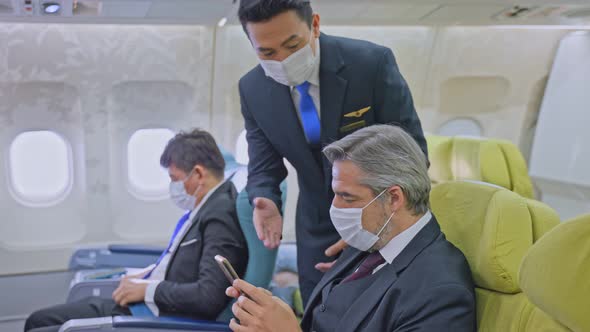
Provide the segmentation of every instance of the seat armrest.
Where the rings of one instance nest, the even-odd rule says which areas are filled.
[[[166,248],[154,246],[138,245],[128,245],[119,244],[115,245],[109,245],[108,248],[109,251],[114,254],[130,254],[149,255],[160,256]]]
[[[158,258],[166,248],[161,247],[141,245],[110,245],[107,247],[85,248],[76,250],[70,259],[69,266],[70,270],[96,269],[121,267],[142,268],[147,266],[156,262]]]
[[[112,317],[99,317],[101,318],[77,319],[69,320],[60,327],[59,332],[65,332],[88,331],[98,331],[103,330],[110,331],[112,324]]]
[[[74,302],[90,296],[98,297],[103,298],[111,298],[113,291],[118,287],[120,280],[114,280],[104,279],[102,280],[91,280],[76,282],[71,285],[68,295],[66,303]]]
[[[164,317],[142,318],[127,316],[117,316],[113,318],[113,328],[130,328],[153,329],[163,329],[184,330],[196,332],[232,332],[227,323],[222,323],[213,321],[197,320],[182,318]]]

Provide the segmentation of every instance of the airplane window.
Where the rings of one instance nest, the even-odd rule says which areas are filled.
[[[483,133],[481,125],[476,121],[472,119],[468,118],[457,118],[449,121],[442,125],[437,131],[439,135],[446,136],[459,136],[457,135],[466,136],[481,137]]]
[[[135,132],[131,137],[128,143],[128,179],[130,186],[130,191],[139,198],[145,200],[158,200],[168,198],[169,177],[166,170],[160,166],[160,157],[168,141],[174,136],[174,132],[168,129],[160,129],[142,129]]]
[[[54,205],[67,196],[72,186],[72,168],[71,147],[61,136],[51,131],[30,131],[19,134],[12,143],[9,150],[9,168],[11,187],[11,192],[19,202],[29,206],[40,207]]]

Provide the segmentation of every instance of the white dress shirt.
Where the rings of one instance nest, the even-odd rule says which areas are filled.
[[[311,76],[308,80],[310,84],[309,93],[312,98],[318,114],[318,118],[321,119],[320,106],[320,80],[319,76],[320,70],[320,47],[319,40],[316,44],[316,61]],[[299,111],[300,95],[298,91],[295,86],[290,86],[291,94],[298,118],[301,122],[301,119]]]
[[[190,213],[189,219],[183,225],[176,235],[171,246],[166,254],[159,263],[153,270],[150,276],[147,280],[149,284],[147,286],[144,298],[145,303],[155,316],[159,316],[159,309],[155,303],[154,298],[156,289],[160,282],[164,280],[168,265],[173,254],[180,244],[180,242],[192,225],[198,212],[208,199],[225,181],[221,181],[205,195],[201,201]]]
[[[391,264],[394,260],[407,246],[416,235],[425,227],[432,217],[432,213],[428,211],[414,224],[410,227],[397,235],[392,239],[382,248],[379,251],[385,260],[386,262],[376,267],[372,272],[375,273],[387,264]]]

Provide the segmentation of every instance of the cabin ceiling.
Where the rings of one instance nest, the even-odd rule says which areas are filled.
[[[321,14],[323,24],[336,25],[569,25],[590,26],[590,3],[586,0],[529,0],[522,3],[506,0],[316,0],[312,0],[313,8]],[[229,24],[237,24],[236,12],[237,4],[232,0],[0,0],[0,21],[12,22],[101,23],[161,24],[190,24],[211,25],[218,24],[224,16]]]

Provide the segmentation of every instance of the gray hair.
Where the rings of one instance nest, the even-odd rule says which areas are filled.
[[[364,172],[365,176],[360,182],[372,189],[375,195],[394,185],[399,186],[406,197],[407,203],[407,208],[418,214],[424,214],[429,208],[429,194],[431,186],[427,171],[427,159],[415,140],[400,127],[388,125],[374,125],[357,131],[329,145],[323,149],[323,153],[331,163],[340,160],[350,160]]]
[[[161,166],[165,168],[169,168],[171,164],[187,173],[188,174],[197,165],[201,165],[213,173],[218,178],[223,178],[224,174],[225,164],[222,154],[213,137],[206,131],[198,129],[194,129],[189,132],[180,132],[168,142],[161,156],[160,161]]]

